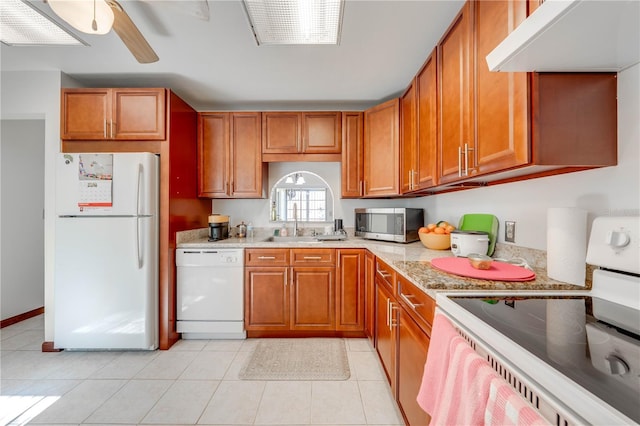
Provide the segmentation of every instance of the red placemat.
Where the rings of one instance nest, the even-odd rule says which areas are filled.
[[[442,271],[461,276],[494,281],[527,281],[535,279],[536,276],[534,272],[526,268],[498,261],[493,261],[490,268],[486,270],[481,270],[473,268],[470,264],[468,258],[456,257],[446,257],[442,258],[436,258],[431,261],[432,266]]]

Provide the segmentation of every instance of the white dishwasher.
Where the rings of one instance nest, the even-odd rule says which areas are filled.
[[[177,331],[181,333],[184,339],[243,339],[247,337],[244,328],[244,290],[243,249],[176,249],[177,280]]]

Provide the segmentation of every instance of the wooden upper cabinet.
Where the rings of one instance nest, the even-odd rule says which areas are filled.
[[[138,141],[151,140],[166,140],[166,90],[162,88],[118,89],[63,89],[61,95],[61,140],[134,140]]]
[[[439,127],[439,177],[440,183],[446,183],[461,179],[464,175],[464,171],[469,169],[469,154],[474,151],[473,126],[473,100],[472,45],[473,41],[472,24],[472,12],[473,2],[467,1],[439,43],[437,53],[439,67],[438,71]]]
[[[433,53],[429,56],[416,76],[401,98],[401,187],[402,193],[416,193],[430,188],[438,184],[437,167],[438,126],[437,83],[437,52],[434,48]]]
[[[262,123],[264,136],[262,140],[262,153],[267,154],[297,153],[300,151],[301,127],[301,114],[297,112],[264,112],[262,115]]]
[[[504,1],[479,1],[474,3],[475,29],[475,55],[476,60],[474,85],[475,89],[475,152],[468,155],[474,159],[468,175],[484,174],[526,164],[529,160],[528,83],[528,74],[523,72],[490,72],[484,58],[526,18],[526,3],[522,1]]]
[[[264,196],[266,169],[262,162],[261,147],[261,116],[259,112],[223,112],[217,113],[208,112],[199,114],[198,135],[199,193],[200,197],[219,198],[260,198]]]
[[[229,124],[230,118],[228,113],[200,113],[198,117],[198,192],[200,197],[228,197],[229,153],[230,146],[229,139]]]
[[[339,154],[341,150],[341,112],[263,112],[263,128],[264,136],[261,151],[265,154]]]
[[[364,197],[378,197],[399,195],[399,167],[400,163],[399,152],[399,99],[393,99],[364,111],[364,118]]]
[[[336,154],[341,153],[341,129],[342,125],[340,112],[302,112],[302,118],[303,126],[302,153],[331,153]]]
[[[414,79],[400,99],[400,145],[401,157],[400,184],[402,193],[407,193],[413,191],[414,179],[414,175],[416,172],[417,160],[416,149],[417,137],[416,112],[417,108],[416,103],[416,85]]]
[[[341,186],[342,198],[357,198],[363,196],[363,120],[364,116],[362,112],[342,112],[342,150],[341,173]]]
[[[261,147],[261,112],[235,112],[231,113],[230,136],[231,147],[230,152],[230,164],[231,194],[233,198],[261,198],[265,196],[267,173],[266,164],[262,162]]]
[[[417,106],[417,113],[416,117],[417,123],[415,171],[413,178],[413,190],[422,190],[430,188],[438,184],[437,154],[438,138],[438,113],[437,82],[437,51],[434,50],[416,76]]]

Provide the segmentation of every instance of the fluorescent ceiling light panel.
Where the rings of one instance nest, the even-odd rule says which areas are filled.
[[[87,44],[65,30],[58,24],[45,15],[40,11],[26,2],[19,0],[0,0],[0,41],[8,45],[18,46],[33,45],[85,45]]]
[[[343,11],[343,0],[242,0],[256,39],[259,45],[334,44],[339,44]]]

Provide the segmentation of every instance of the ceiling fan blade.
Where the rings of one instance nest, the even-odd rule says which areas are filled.
[[[113,29],[140,64],[141,63],[152,63],[159,60],[157,55],[129,16],[119,3],[115,0],[105,0],[108,5],[112,8],[115,17],[113,27]]]

